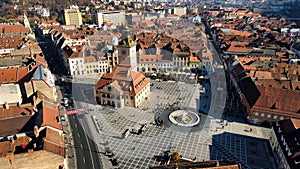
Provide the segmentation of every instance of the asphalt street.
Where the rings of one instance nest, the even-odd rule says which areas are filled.
[[[75,148],[77,168],[80,169],[98,169],[103,168],[100,160],[98,155],[99,155],[96,144],[90,139],[87,133],[89,129],[87,125],[82,126],[81,124],[86,124],[82,121],[84,121],[84,117],[75,115],[70,115],[69,118],[70,125],[72,132],[72,136],[74,143],[73,148]],[[36,32],[36,36],[40,46],[42,50],[49,67],[51,71],[56,77],[57,80],[59,75],[67,75],[67,70],[61,61],[57,54],[55,45],[51,42],[50,38],[46,38],[42,36],[39,32]]]
[[[69,115],[69,119],[72,130],[72,132],[76,154],[77,160],[77,168],[80,169],[98,169],[102,168],[100,161],[98,157],[99,153],[96,144],[90,138],[88,133],[90,133],[88,128],[83,121],[84,115],[80,117],[78,115],[74,114],[75,115]]]

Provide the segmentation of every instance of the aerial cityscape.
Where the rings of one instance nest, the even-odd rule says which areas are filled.
[[[210,169],[300,169],[300,4],[298,0],[163,0],[54,0],[50,1],[30,0],[1,0],[0,5],[0,162],[1,169]]]

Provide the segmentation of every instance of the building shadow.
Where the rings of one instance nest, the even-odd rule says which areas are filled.
[[[226,132],[221,134],[217,134],[212,136],[212,144],[209,148],[210,152],[210,160],[223,160],[227,161],[241,164],[244,169],[260,168],[263,169],[276,169],[278,168],[276,164],[275,159],[272,152],[269,141],[266,139],[252,137]]]

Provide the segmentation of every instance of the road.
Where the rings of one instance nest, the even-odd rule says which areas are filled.
[[[87,125],[81,126],[81,124],[85,124],[83,121],[85,117],[74,115],[69,115],[69,121],[72,133],[71,139],[73,139],[74,143],[73,147],[75,150],[76,155],[74,161],[70,161],[73,159],[68,159],[69,162],[76,162],[77,168],[80,169],[101,169],[102,165],[98,155],[97,147],[93,141],[91,140],[86,132],[89,132],[89,129]],[[59,75],[67,75],[68,71],[61,61],[57,54],[55,45],[51,41],[49,38],[46,38],[37,31],[35,31],[36,36],[44,55],[50,69],[57,79]],[[60,88],[67,86],[65,85],[70,85],[71,82],[67,82],[60,85],[62,85]],[[70,168],[76,168],[75,165],[69,165]],[[69,91],[68,96],[72,95],[72,91]],[[66,93],[63,93],[64,97],[66,96]],[[71,151],[70,146],[68,151]],[[65,114],[65,112],[62,113]]]
[[[226,78],[225,71],[223,67],[223,63],[220,58],[220,57],[213,44],[212,40],[207,40],[208,47],[211,52],[213,57],[213,61],[214,71],[210,76],[210,90],[211,94],[210,97],[211,102],[210,103],[210,107],[208,115],[209,115],[216,118],[222,118],[223,116],[225,105],[226,104],[227,90]]]
[[[86,124],[84,119],[85,117],[84,115],[80,116],[81,115],[69,115],[69,119],[72,130],[72,133],[74,141],[74,145],[76,153],[77,161],[77,168],[80,169],[85,169],[83,168],[90,169],[98,169],[102,168],[101,163],[98,157],[99,153],[97,149],[97,147],[93,140],[90,139],[90,134],[89,128]]]

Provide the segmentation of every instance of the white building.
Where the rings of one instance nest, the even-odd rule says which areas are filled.
[[[38,10],[38,14],[42,17],[50,17],[50,10],[45,8],[42,8],[39,12]]]
[[[97,13],[95,17],[96,17],[96,22],[98,26],[98,27],[102,27],[103,22],[105,21],[109,23],[113,23],[115,25],[122,25],[126,24],[125,13],[125,11],[101,11],[97,12]]]
[[[180,16],[188,14],[187,13],[187,8],[185,7],[174,7],[172,15],[173,14],[175,14]]]
[[[69,67],[70,75],[83,75],[84,73],[84,58],[80,56],[78,52],[74,52],[71,56],[68,57],[68,63]]]
[[[0,85],[0,94],[1,92],[0,99],[0,104],[1,106],[5,106],[7,109],[10,104],[21,104],[22,102],[22,97],[20,89],[20,86],[17,84],[4,84]]]
[[[109,67],[107,61],[108,60],[103,60],[97,61],[97,59],[93,56],[85,56],[84,59],[84,74],[101,74],[101,75],[106,73],[107,72],[108,72]]]

